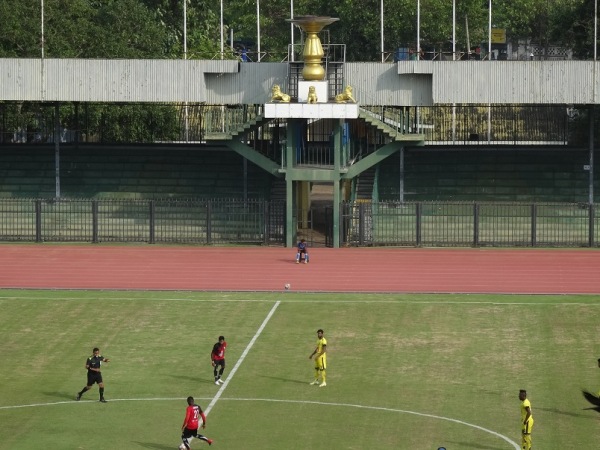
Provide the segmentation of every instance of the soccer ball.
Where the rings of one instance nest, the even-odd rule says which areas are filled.
[[[284,286],[285,290],[289,290],[291,287],[292,286],[288,283],[287,282]]]
[[[178,448],[180,449],[178,450],[186,450],[186,448],[185,444],[182,443]]]

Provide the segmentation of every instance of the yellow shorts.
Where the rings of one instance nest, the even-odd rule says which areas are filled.
[[[323,355],[316,358],[315,359],[315,369],[320,370],[325,370],[326,368],[326,355]]]
[[[522,425],[522,434],[531,434],[534,422],[533,418],[530,418],[527,422],[527,423]]]

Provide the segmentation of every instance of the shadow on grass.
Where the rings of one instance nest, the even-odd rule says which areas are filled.
[[[267,376],[263,376],[263,378],[266,378],[278,381],[301,384],[305,384],[308,386],[310,383],[310,381],[302,380],[303,381],[298,380],[280,377]]]
[[[214,384],[214,380],[212,377],[212,373],[210,374],[211,378],[212,379],[205,379],[197,377],[190,376],[176,375],[170,375],[171,378],[177,379],[183,381],[190,381],[196,383]]]
[[[64,400],[64,399],[76,401],[77,392],[75,390],[71,393],[59,392],[41,392],[46,396],[56,399],[60,399]]]
[[[449,441],[450,444],[456,444],[456,448],[461,448],[459,449],[468,448],[486,450],[505,450],[505,447],[493,447],[489,446],[470,443],[462,442]],[[453,448],[449,444],[448,448]],[[434,444],[434,446],[432,448],[436,446]]]
[[[581,418],[594,419],[588,415],[577,413],[570,411],[562,411],[558,409],[554,408],[546,408],[536,407],[536,410],[544,411],[555,414],[568,416],[573,417]],[[600,408],[596,407],[592,407],[590,408],[584,408],[581,410],[593,410],[600,413]]]
[[[171,450],[176,447],[177,444],[176,444],[169,446],[164,445],[160,444],[141,442],[137,441],[133,441],[133,443],[137,444],[142,447],[144,448],[160,450]]]

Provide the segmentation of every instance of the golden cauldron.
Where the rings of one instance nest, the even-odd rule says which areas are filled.
[[[303,79],[307,81],[321,81],[325,79],[325,70],[321,64],[324,53],[318,34],[326,26],[340,19],[336,18],[306,15],[287,20],[298,26],[307,33],[307,37],[303,51],[304,67],[302,73]]]

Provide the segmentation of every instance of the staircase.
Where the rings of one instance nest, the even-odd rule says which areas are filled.
[[[212,131],[204,133],[204,139],[208,141],[211,140],[229,140],[236,136],[242,135],[269,122],[272,119],[266,119],[260,114],[241,124],[227,124],[224,131]]]
[[[373,166],[360,174],[360,175],[356,180],[356,188],[355,193],[356,201],[371,201],[372,199],[376,168]]]
[[[276,178],[271,182],[270,195],[270,202],[286,202],[286,182],[284,178]]]
[[[393,140],[398,141],[412,141],[416,143],[423,142],[425,137],[424,134],[408,133],[405,131],[402,123],[393,122],[389,124],[390,120],[382,119],[381,115],[363,108],[359,108],[359,118],[363,120],[367,123],[376,128]]]

